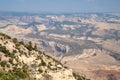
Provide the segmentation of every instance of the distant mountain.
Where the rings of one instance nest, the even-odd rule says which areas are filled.
[[[10,35],[12,38],[16,38],[19,40],[17,41],[22,41],[25,43],[29,43],[30,40],[34,44],[36,44],[38,49],[47,54],[49,54],[54,57],[58,60],[60,61],[66,66],[72,69],[78,73],[82,75],[84,75],[84,74],[89,78],[93,80],[112,80],[119,79],[120,71],[120,19],[120,13],[68,13],[70,14],[64,13],[56,14],[48,13],[42,14],[44,13],[36,14],[32,13],[12,12],[0,12],[0,32]]]

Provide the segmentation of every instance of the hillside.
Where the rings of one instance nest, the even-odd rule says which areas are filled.
[[[57,60],[58,60],[63,64],[74,71],[75,72],[81,74],[79,75],[84,75],[88,78],[94,80],[110,80],[108,79],[115,80],[119,80],[120,78],[120,48],[120,13],[115,14],[113,13],[90,13],[84,14],[86,13],[81,13],[75,14],[77,13],[65,14],[66,13],[58,14],[48,14],[50,13],[44,14],[34,14],[34,15],[22,13],[22,15],[18,15],[18,13],[11,15],[5,13],[1,15],[0,16],[0,32],[4,33],[11,36],[13,38],[17,38],[19,42],[20,41],[24,41],[20,43],[22,43],[23,46],[23,42],[25,43],[29,43],[29,41],[32,41],[33,45],[30,49],[26,45],[25,47],[29,49],[26,50],[33,49],[34,48],[34,44],[36,44],[38,49],[41,51],[40,53],[44,52],[45,53],[53,57]],[[27,61],[31,63],[32,64],[33,62],[31,61]],[[24,58],[26,59],[25,61],[29,60],[29,57],[28,59]],[[8,45],[6,46],[11,48],[9,44],[9,47]],[[35,51],[37,50],[33,50],[33,52]]]
[[[12,39],[12,38],[2,33],[0,33],[0,80],[88,80],[83,77],[75,74],[75,73],[72,72],[72,70],[65,67],[59,62],[53,58],[38,50],[37,51],[37,46],[32,44],[32,42],[25,44],[22,42],[18,42],[16,38]]]

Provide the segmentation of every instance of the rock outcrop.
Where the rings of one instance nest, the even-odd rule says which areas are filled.
[[[8,36],[4,34],[0,33],[0,65],[0,80],[32,80],[75,80],[79,77],[76,77],[73,73],[71,69],[66,68],[59,62],[53,58],[40,51],[37,50],[37,47],[33,46],[34,45],[30,42],[27,44],[26,45],[22,42],[18,42],[16,38],[12,39]]]

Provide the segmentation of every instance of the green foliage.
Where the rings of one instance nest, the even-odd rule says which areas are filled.
[[[15,38],[13,38],[13,42],[16,43],[19,41]]]
[[[35,43],[34,48],[34,50],[37,50],[37,45]]]
[[[4,37],[4,39],[11,39],[11,37],[5,34],[1,33],[0,34],[0,35]]]
[[[17,51],[15,50],[13,50],[13,53],[17,53]]]
[[[0,51],[4,53],[5,53],[6,56],[10,56],[10,54],[9,49],[8,51],[4,45],[3,47],[0,43]]]
[[[12,57],[13,59],[14,55],[14,54],[9,52],[9,50],[7,50],[7,49],[4,45],[3,47],[0,43],[0,51],[4,53],[6,57],[7,56]]]
[[[28,50],[33,51],[31,50],[36,50],[37,52],[38,48],[37,50],[37,45],[35,43],[34,48],[32,42],[30,40],[29,43],[26,45],[25,45]]]
[[[4,80],[4,79],[0,77],[0,80]]]
[[[18,76],[20,78],[27,78],[28,76],[29,75],[22,70],[20,69],[15,69],[14,72],[14,74]]]
[[[11,64],[13,64],[13,59],[11,57],[9,60],[10,65]]]
[[[32,50],[34,49],[31,41],[29,41],[29,42],[26,46],[27,49],[31,51]]]
[[[46,64],[41,58],[41,64],[39,65],[46,66]]]
[[[0,80],[17,80],[16,76],[11,72],[6,72],[2,70],[0,70]]]
[[[27,73],[26,73],[21,69],[16,68],[15,70],[7,72],[2,70],[0,70],[0,80],[19,80],[27,78],[29,78]]]
[[[22,43],[18,42],[17,38],[13,38],[13,42],[15,43],[16,47],[20,46],[21,44]]]
[[[38,70],[41,74],[43,71],[40,67]]]
[[[18,42],[23,45],[25,45],[23,41]]]
[[[1,61],[3,62],[0,62],[1,67],[5,67],[6,64],[7,66],[7,62],[5,61]]]
[[[37,52],[41,55],[43,53],[40,51]]]
[[[5,65],[9,68],[10,68],[10,64]]]
[[[73,72],[73,76],[74,76],[76,80],[89,80],[91,79],[87,79],[83,76],[78,75],[80,74],[74,73]]]

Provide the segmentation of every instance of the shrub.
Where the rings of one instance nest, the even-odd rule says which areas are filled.
[[[13,42],[16,43],[19,41],[15,38],[13,38]]]
[[[13,53],[17,53],[17,51],[15,50],[13,50]]]
[[[5,46],[0,45],[0,51],[4,53],[5,53],[6,56],[10,56],[10,54],[9,50],[7,50]]]
[[[30,40],[29,42],[26,46],[27,49],[31,51],[32,50],[34,49],[32,45],[32,42]]]
[[[18,43],[21,43],[19,44],[25,45],[23,41],[22,41]]]
[[[34,48],[34,50],[37,50],[37,45],[35,43]]]
[[[10,58],[9,61],[10,64],[13,64],[13,59]]]
[[[43,70],[39,68],[38,70],[41,74],[43,71]]]
[[[20,78],[27,78],[28,76],[26,73],[21,70],[17,69],[17,71],[16,69],[14,74],[16,75]]]
[[[2,36],[4,36],[4,39],[11,39],[11,37],[5,34],[1,33],[0,34]]]
[[[46,66],[46,63],[42,60],[41,59],[41,64],[42,66]]]
[[[9,68],[10,68],[10,64],[5,65]]]
[[[2,61],[0,64],[2,67],[6,67],[4,66],[8,64],[7,63],[6,61]]]
[[[27,73],[25,73],[19,69],[15,69],[17,70],[7,72],[2,70],[0,70],[0,80],[20,80],[27,77],[26,74]]]
[[[73,76],[74,76],[76,80],[89,80],[91,79],[87,79],[83,76],[78,75],[80,74],[74,73],[73,72]]]
[[[13,42],[15,43],[16,47],[20,46],[21,44],[22,43],[18,42],[17,38],[13,38]]]

